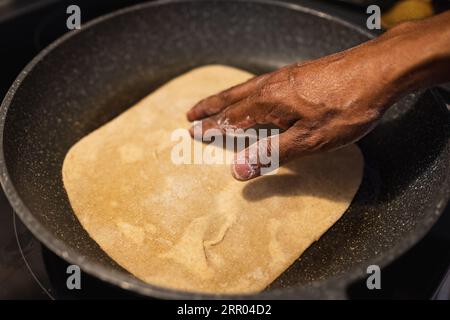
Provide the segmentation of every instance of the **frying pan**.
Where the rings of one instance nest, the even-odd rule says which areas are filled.
[[[258,74],[295,61],[317,58],[358,44],[372,37],[368,32],[333,17],[298,5],[257,0],[253,1],[196,1],[154,2],[135,6],[100,18],[62,37],[43,51],[25,68],[11,87],[2,104],[0,122],[1,140],[0,165],[2,185],[10,202],[23,222],[44,245],[70,263],[77,264],[86,272],[102,280],[144,296],[164,298],[222,298],[231,296],[198,294],[162,288],[143,283],[114,263],[86,233],[74,215],[62,184],[61,169],[64,157],[69,148],[81,138],[119,114],[168,80],[198,66],[217,63],[239,67]],[[273,298],[346,298],[349,284],[366,275],[367,266],[374,264],[383,267],[400,255],[422,237],[438,218],[447,202],[450,194],[450,116],[431,91],[408,95],[390,109],[377,128],[359,142],[365,158],[365,165],[363,181],[350,207],[340,220],[296,262],[262,293],[255,295],[230,297]]]

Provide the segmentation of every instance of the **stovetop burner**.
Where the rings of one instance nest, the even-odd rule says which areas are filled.
[[[45,247],[32,235],[15,215],[2,191],[0,192],[0,299],[62,299],[119,298],[136,298],[137,296],[84,274],[82,278],[82,290],[68,290],[66,284],[68,264]],[[84,22],[99,15],[143,1],[131,0],[90,1],[40,0],[31,7],[21,6],[20,10],[13,6],[9,9],[17,11],[6,13],[2,11],[8,9],[0,7],[0,36],[4,41],[0,49],[1,59],[0,95],[3,96],[20,70],[42,49],[66,31],[66,7],[70,4],[78,4],[82,9],[82,18]],[[405,254],[382,271],[382,290],[368,291],[364,281],[353,283],[348,292],[350,298],[395,299],[450,299],[450,223],[450,206],[425,238]],[[319,1],[292,1],[305,4],[330,13],[360,25],[365,23],[364,9],[347,5],[343,7]]]

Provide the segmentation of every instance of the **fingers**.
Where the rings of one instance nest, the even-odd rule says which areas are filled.
[[[219,129],[224,135],[231,130],[242,129],[246,129],[256,125],[267,124],[272,124],[284,130],[290,128],[301,116],[297,113],[292,111],[292,108],[285,108],[282,104],[278,103],[273,99],[269,97],[258,95],[253,95],[245,98],[231,105],[221,112],[205,119],[200,122],[196,122],[190,130],[191,135],[200,137],[208,134],[208,130]]]
[[[241,181],[246,181],[271,172],[292,159],[299,157],[307,153],[306,147],[297,141],[298,140],[295,128],[291,128],[285,132],[278,135],[269,137],[261,140],[238,153],[235,157],[234,162],[231,167],[233,177]]]
[[[257,124],[257,117],[261,117],[264,112],[263,108],[257,108],[254,99],[248,97],[233,104],[218,114],[207,118],[194,124],[190,131],[192,136],[199,133],[203,135],[207,134],[207,131],[213,129],[219,129],[224,135],[228,129],[245,129]],[[201,131],[196,129],[201,125]]]
[[[254,93],[254,92],[261,84],[268,75],[260,75],[262,76],[255,77],[241,84],[235,86],[203,100],[198,103],[187,112],[187,117],[189,121],[199,120],[216,114],[223,110],[230,105]]]

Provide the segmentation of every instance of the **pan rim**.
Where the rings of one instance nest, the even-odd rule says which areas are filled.
[[[322,281],[315,281],[305,286],[297,286],[251,294],[213,294],[192,292],[170,289],[145,283],[131,275],[108,268],[93,260],[80,255],[77,251],[56,237],[39,222],[21,199],[10,178],[6,166],[3,144],[3,136],[8,109],[14,99],[15,93],[27,76],[34,68],[40,62],[57,47],[78,34],[114,17],[143,9],[148,7],[161,6],[169,4],[203,2],[209,0],[160,0],[153,2],[143,3],[124,8],[88,21],[81,29],[66,33],[57,39],[45,48],[32,59],[19,74],[7,92],[0,108],[0,182],[7,198],[14,210],[21,220],[37,239],[53,252],[70,263],[79,265],[83,271],[106,282],[145,296],[154,297],[176,299],[267,299],[308,297],[335,298],[341,299],[346,297],[345,292],[346,285],[366,274],[364,268],[357,266],[343,274],[331,277]],[[427,210],[432,210],[435,214],[428,218],[419,232],[413,232],[401,242],[369,262],[384,267],[415,244],[426,234],[442,212],[450,197],[450,179],[446,179],[441,194],[437,195],[443,204],[439,207],[430,206]],[[373,34],[351,23],[318,10],[299,5],[281,1],[263,0],[221,0],[216,2],[254,3],[271,6],[275,6],[313,15],[340,24],[368,37],[368,39],[373,38]],[[311,289],[318,290],[317,294],[311,294]]]

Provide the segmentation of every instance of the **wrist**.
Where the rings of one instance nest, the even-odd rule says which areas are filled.
[[[382,78],[392,87],[392,97],[393,99],[408,92],[418,89],[423,88],[447,81],[450,81],[450,14],[445,14],[429,20],[405,24],[393,29],[382,36],[376,46],[380,56],[378,60],[381,65]]]

